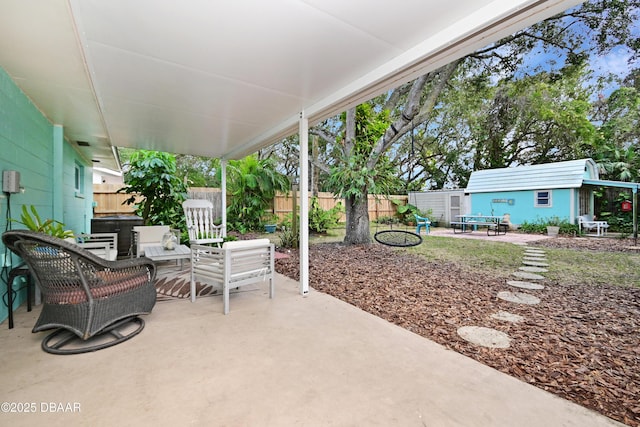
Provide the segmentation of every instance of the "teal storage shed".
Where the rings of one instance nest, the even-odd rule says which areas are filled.
[[[500,215],[509,214],[513,225],[556,217],[574,223],[579,215],[594,213],[593,190],[601,182],[603,186],[608,181],[599,181],[597,166],[592,159],[575,160],[544,164],[475,171],[471,175],[466,191],[470,199],[470,213],[480,213],[484,215]]]

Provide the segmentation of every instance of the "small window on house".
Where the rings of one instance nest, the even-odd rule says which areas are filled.
[[[84,168],[81,164],[75,163],[74,182],[74,187],[76,196],[82,196],[84,192]]]
[[[549,190],[541,190],[535,192],[535,207],[551,207],[552,205],[552,192]]]

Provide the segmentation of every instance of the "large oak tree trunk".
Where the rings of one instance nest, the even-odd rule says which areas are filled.
[[[345,200],[346,218],[346,233],[344,242],[348,244],[367,244],[371,242],[370,235],[368,208],[368,197],[359,197],[361,198],[350,197]]]

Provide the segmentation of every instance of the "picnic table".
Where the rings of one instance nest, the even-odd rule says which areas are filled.
[[[464,215],[455,215],[456,221],[450,222],[455,234],[459,229],[461,233],[467,232],[471,232],[478,229],[480,227],[487,227],[487,235],[491,235],[492,232],[495,235],[506,234],[508,228],[508,224],[502,222],[503,217],[501,216],[474,214],[468,214]]]

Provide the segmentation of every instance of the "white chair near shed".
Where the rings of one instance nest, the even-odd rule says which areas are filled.
[[[580,231],[583,232],[583,230],[590,231],[596,230],[597,235],[599,236],[606,233],[608,229],[609,225],[606,221],[598,221],[594,219],[592,215],[582,215],[578,217],[578,223]]]
[[[197,244],[201,245],[214,244],[219,244],[223,242],[224,232],[224,226],[215,224],[216,218],[213,217],[213,204],[209,200],[199,199],[187,199],[182,204],[186,219],[186,223],[190,244]]]

